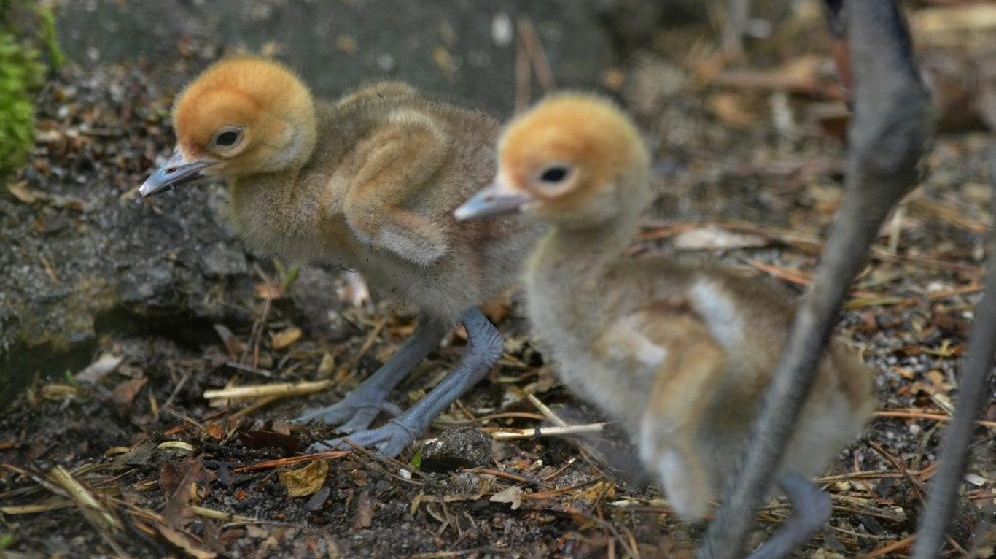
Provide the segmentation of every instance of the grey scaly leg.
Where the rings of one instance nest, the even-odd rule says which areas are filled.
[[[400,415],[381,427],[352,434],[347,439],[363,447],[373,447],[386,456],[397,456],[421,434],[426,431],[433,420],[455,400],[485,377],[500,356],[503,349],[503,341],[500,333],[476,307],[463,312],[461,320],[467,331],[468,339],[467,350],[457,367],[420,401]],[[314,443],[308,450],[317,451],[339,448],[350,448],[343,438]]]
[[[391,358],[371,376],[339,402],[329,406],[309,410],[294,420],[295,423],[305,423],[316,419],[328,425],[337,425],[342,432],[351,433],[365,429],[372,423],[381,411],[394,415],[400,414],[400,409],[386,400],[393,388],[411,372],[442,339],[448,331],[450,326],[436,319],[423,317],[413,334]]]
[[[696,556],[701,559],[732,559],[742,557],[745,540],[755,518],[755,511],[769,490],[769,473],[778,469],[786,442],[806,400],[820,358],[835,323],[838,309],[890,209],[916,184],[917,165],[932,135],[933,123],[930,97],[915,68],[906,27],[893,0],[857,0],[844,3],[854,84],[854,114],[849,133],[847,194],[840,209],[812,285],[795,316],[780,361],[751,434],[738,474],[730,479],[723,496],[723,504],[708,529],[705,543]],[[840,8],[840,2],[827,0],[831,9]]]
[[[988,259],[983,296],[975,307],[973,324],[959,386],[959,396],[954,416],[946,431],[941,445],[939,467],[930,484],[926,509],[921,521],[912,559],[932,559],[939,556],[946,528],[953,517],[959,484],[964,470],[967,451],[975,428],[975,420],[980,417],[989,395],[987,380],[992,371],[994,351],[996,351],[996,255],[991,248]],[[996,191],[996,144],[990,154],[990,180]],[[992,199],[994,216],[996,216],[996,194]]]
[[[802,475],[792,472],[783,475],[779,481],[779,485],[792,502],[793,513],[762,546],[748,556],[747,559],[779,559],[786,556],[810,538],[829,518],[832,508],[829,496]]]

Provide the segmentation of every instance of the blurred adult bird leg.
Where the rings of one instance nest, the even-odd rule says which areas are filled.
[[[975,429],[975,421],[981,417],[990,395],[989,382],[993,369],[993,357],[996,350],[996,249],[996,243],[991,238],[983,295],[974,310],[974,321],[958,386],[958,399],[953,418],[944,432],[939,455],[939,467],[930,482],[926,507],[921,519],[912,559],[932,559],[939,556],[947,527],[956,518],[955,507],[958,500],[958,488],[965,470],[968,451]],[[996,144],[990,150],[990,184],[994,193],[991,203],[994,217],[996,214]]]
[[[908,30],[894,0],[826,1],[832,22],[846,21],[849,66],[853,77],[853,118],[850,125],[847,173],[847,192],[823,252],[823,256],[810,289],[797,312],[772,383],[752,433],[738,474],[730,479],[723,494],[722,505],[708,529],[706,539],[697,556],[702,559],[734,559],[742,556],[747,535],[755,520],[755,511],[766,495],[771,481],[769,473],[777,468],[813,380],[816,366],[835,322],[839,308],[854,277],[862,267],[868,251],[890,209],[918,182],[918,163],[926,151],[933,134],[933,115],[930,98],[914,63]]]

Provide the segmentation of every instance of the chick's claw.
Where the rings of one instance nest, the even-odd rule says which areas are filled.
[[[414,432],[400,422],[392,421],[378,428],[354,433],[347,437],[328,440],[314,443],[308,448],[308,452],[323,452],[331,450],[351,450],[354,445],[366,448],[373,448],[385,456],[390,457],[395,457],[416,440],[416,436]]]
[[[350,392],[345,399],[332,405],[309,410],[292,421],[297,424],[303,424],[313,421],[319,421],[324,424],[337,427],[340,432],[353,433],[367,429],[381,412],[385,413],[393,417],[401,414],[401,409],[396,405],[385,400],[373,400]]]
[[[357,408],[355,412],[349,420],[343,423],[340,423],[339,430],[346,433],[356,433],[367,429],[373,422],[381,411],[393,417],[401,414],[401,409],[397,406],[389,402],[385,401],[376,407],[372,406]]]

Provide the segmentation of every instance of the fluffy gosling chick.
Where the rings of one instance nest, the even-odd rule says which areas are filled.
[[[546,224],[550,229],[528,258],[524,277],[529,315],[534,333],[559,364],[559,372],[566,385],[621,422],[638,444],[643,464],[659,476],[672,507],[687,521],[704,518],[710,501],[733,473],[755,414],[778,359],[795,309],[791,295],[769,281],[741,277],[719,266],[685,267],[660,258],[631,259],[624,256],[640,214],[650,201],[649,156],[633,124],[609,102],[588,95],[562,94],[550,97],[509,124],[499,140],[499,168],[495,182],[455,211],[463,219],[521,211],[529,222]],[[793,502],[796,514],[753,556],[757,558],[779,558],[804,541],[830,516],[829,498],[806,479],[822,471],[831,457],[861,430],[872,410],[870,369],[834,341],[822,362],[815,385],[776,478]]]
[[[427,428],[432,419],[486,374],[503,350],[501,335],[476,307],[515,281],[536,227],[505,221],[469,227],[457,226],[452,215],[454,208],[489,181],[495,170],[494,142],[499,125],[486,115],[428,100],[403,83],[387,82],[361,89],[332,104],[314,100],[309,90],[291,70],[275,62],[250,56],[222,60],[208,68],[179,95],[173,113],[178,140],[174,155],[140,187],[143,196],[204,178],[218,178],[228,182],[232,218],[249,247],[294,260],[333,262],[359,271],[378,293],[413,303],[421,309],[420,323],[414,334],[380,370],[338,404],[305,413],[299,421],[318,419],[338,426],[355,442],[394,457]],[[443,338],[458,319],[468,332],[468,348],[460,364],[421,401],[380,428],[367,430],[380,411],[400,412],[386,400],[390,392]],[[313,449],[342,444],[336,440],[316,443]]]

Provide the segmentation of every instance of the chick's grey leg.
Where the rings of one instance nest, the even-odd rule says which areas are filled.
[[[314,420],[319,420],[326,424],[339,426],[340,432],[351,433],[366,429],[382,411],[395,415],[400,414],[400,409],[386,400],[393,388],[411,372],[442,339],[449,329],[449,325],[436,319],[423,317],[413,334],[391,358],[375,373],[354,390],[348,393],[344,399],[330,406],[309,410],[293,421],[297,423],[305,423]]]
[[[427,430],[432,421],[455,400],[485,377],[500,356],[503,349],[503,341],[500,333],[476,307],[463,312],[461,320],[467,331],[468,343],[466,351],[458,366],[435,387],[419,402],[383,426],[376,429],[354,433],[347,439],[361,446],[375,448],[384,455],[392,457],[398,455],[420,435]],[[318,451],[339,448],[348,449],[349,445],[342,438],[314,443],[309,450]]]
[[[959,388],[959,397],[953,419],[947,427],[940,449],[940,464],[930,484],[926,509],[922,517],[912,559],[931,559],[940,555],[946,529],[954,515],[959,485],[964,471],[967,451],[975,429],[975,420],[981,417],[990,392],[987,386],[987,378],[992,374],[993,358],[996,347],[996,249],[996,242],[991,240],[991,248],[988,259],[983,296],[975,307],[974,322],[969,338],[967,354],[962,370]],[[996,192],[996,144],[990,151],[990,182]],[[996,216],[996,195],[992,197],[993,213]]]
[[[808,395],[819,359],[836,319],[837,311],[890,209],[916,184],[918,163],[932,135],[933,122],[930,97],[916,70],[904,21],[893,0],[854,0],[843,3],[847,26],[850,66],[853,76],[853,99],[854,113],[849,132],[849,150],[846,195],[827,243],[812,285],[795,316],[778,365],[736,476],[732,476],[724,491],[723,504],[710,525],[698,558],[727,559],[742,557],[742,549],[755,517],[754,512],[768,492],[769,473],[778,469],[785,446]],[[841,8],[841,2],[826,0],[831,10]]]
[[[788,555],[795,549],[807,541],[829,518],[832,508],[829,496],[802,475],[792,472],[783,475],[779,481],[779,485],[792,502],[793,513],[762,546],[748,556],[747,559],[779,559]]]

